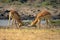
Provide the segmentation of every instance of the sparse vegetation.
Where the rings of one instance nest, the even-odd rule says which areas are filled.
[[[51,30],[49,29],[39,29],[41,30],[37,29],[0,29],[0,40],[60,40],[60,30],[56,29]]]
[[[53,21],[52,19],[51,23],[56,25],[60,25],[60,20],[55,20]]]
[[[48,1],[44,2],[43,3],[42,1],[41,6],[46,6],[50,5]]]

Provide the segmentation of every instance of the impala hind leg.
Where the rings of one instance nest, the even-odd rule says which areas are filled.
[[[17,29],[18,28],[19,29],[22,25],[23,24],[16,22],[15,24]]]
[[[53,20],[49,19],[49,25],[51,28],[55,28],[55,25],[54,27],[51,21]]]
[[[45,18],[46,24],[46,28],[49,28],[49,23],[47,18]]]
[[[38,30],[41,26],[41,21],[42,20],[38,19],[37,26]]]
[[[46,22],[48,26],[48,28],[51,28],[52,27],[51,20],[50,19],[46,19]]]
[[[12,23],[11,23],[13,27],[16,26],[17,26],[16,20],[14,19],[12,19]]]
[[[11,20],[11,25],[14,25],[14,19]]]

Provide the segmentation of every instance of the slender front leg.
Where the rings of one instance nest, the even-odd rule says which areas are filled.
[[[38,19],[37,26],[38,30],[39,29],[41,25],[40,26],[41,23],[41,19]]]
[[[9,13],[9,20],[8,24],[10,27],[10,21],[11,13]]]
[[[10,17],[9,15],[9,20],[8,24],[10,27]]]
[[[38,18],[36,18],[31,24],[31,26],[33,26],[38,22]]]

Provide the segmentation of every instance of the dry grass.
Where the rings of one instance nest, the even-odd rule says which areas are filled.
[[[60,40],[60,28],[59,30],[55,29],[54,30],[46,29],[0,29],[0,40]]]

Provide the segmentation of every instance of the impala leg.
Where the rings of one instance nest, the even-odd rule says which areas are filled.
[[[45,16],[46,25],[47,29],[49,25],[48,20]]]
[[[10,14],[9,16],[9,20],[8,24],[10,27]]]
[[[14,21],[14,25],[17,27],[17,23],[15,19]]]
[[[16,23],[16,27],[19,29],[21,25],[22,24]]]
[[[50,28],[52,24],[51,23],[51,19],[49,18],[46,19],[47,24],[49,27]]]
[[[46,24],[48,25],[48,19],[44,19],[46,20]]]
[[[53,26],[51,22],[52,21],[51,16],[50,14],[48,17],[49,26],[52,27]]]
[[[14,26],[19,28],[18,25],[17,21],[14,19],[12,21],[12,25],[14,25]]]
[[[36,18],[31,24],[31,26],[33,26],[38,22],[38,18]]]
[[[37,27],[39,29],[41,25],[41,20],[39,19],[38,18]]]
[[[17,28],[20,28],[22,25],[22,23],[16,21],[15,24]]]
[[[9,21],[8,25],[10,26],[11,14],[11,12],[9,12]]]
[[[16,28],[19,29],[19,23],[16,23]]]
[[[49,23],[49,26],[52,27],[53,27],[52,22],[51,24],[51,19],[48,19]]]
[[[10,20],[13,22],[11,23],[13,26],[14,22],[13,24],[14,20],[15,19]]]

